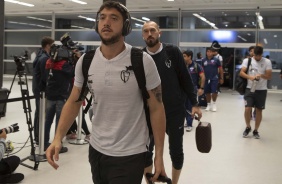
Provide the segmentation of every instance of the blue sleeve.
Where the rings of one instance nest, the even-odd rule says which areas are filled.
[[[197,95],[194,90],[194,85],[191,76],[188,71],[185,64],[184,60],[183,55],[179,49],[179,48],[175,46],[174,48],[175,48],[176,61],[178,61],[178,65],[179,71],[176,72],[178,72],[179,80],[180,83],[182,88],[186,94],[188,98],[193,106],[198,104],[197,97]]]

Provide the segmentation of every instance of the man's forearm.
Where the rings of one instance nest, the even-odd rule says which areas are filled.
[[[56,134],[55,139],[59,139],[61,141],[64,137],[74,121],[74,120],[77,116],[80,108],[81,106],[81,102],[72,102],[71,100],[67,100],[67,101],[64,106],[61,113],[58,125],[56,132]]]
[[[162,158],[163,154],[164,142],[166,126],[166,122],[164,110],[161,108],[158,109],[152,112],[150,111],[151,124],[154,136],[155,146],[155,151],[156,155],[161,156]]]

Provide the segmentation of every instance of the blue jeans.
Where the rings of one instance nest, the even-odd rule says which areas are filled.
[[[65,103],[65,100],[58,100],[54,101],[50,100],[47,100],[46,113],[45,122],[45,126],[44,143],[44,149],[48,148],[49,144],[50,135],[50,131],[53,121],[55,114],[56,116],[56,129],[58,124],[58,123],[62,109]]]

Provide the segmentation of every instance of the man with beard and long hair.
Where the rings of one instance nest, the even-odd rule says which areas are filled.
[[[190,75],[187,70],[181,51],[176,46],[172,46],[174,56],[173,57],[177,61],[171,61],[166,48],[169,45],[160,42],[161,32],[157,23],[150,21],[144,23],[142,30],[143,39],[147,46],[144,51],[151,55],[155,62],[162,82],[162,87],[163,99],[166,116],[166,132],[169,138],[169,147],[172,164],[172,183],[177,184],[179,179],[184,160],[183,145],[184,124],[185,112],[185,100],[187,95],[192,105],[192,116],[197,113],[200,119],[202,115],[200,108],[198,107],[197,96],[194,90],[194,86]],[[147,155],[146,166],[144,173],[151,172],[153,160],[152,160],[154,141],[152,140],[149,147],[149,151]],[[173,66],[176,62],[178,66]]]
[[[131,64],[131,54],[132,46],[124,42],[124,37],[131,32],[130,15],[126,7],[117,2],[111,1],[106,1],[100,8],[97,14],[96,31],[99,35],[102,41],[101,46],[97,48],[89,69],[87,83],[93,99],[93,109],[95,109],[95,115],[92,121],[92,131],[90,139],[89,155],[89,159],[92,175],[92,179],[95,184],[109,183],[120,184],[136,184],[142,182],[149,135],[142,96],[133,71],[129,70],[128,78],[125,80],[120,76]],[[149,95],[148,103],[152,128],[156,144],[155,167],[155,174],[151,181],[155,181],[160,174],[166,177],[163,161],[163,149],[165,133],[165,114],[162,100],[161,81],[155,64],[153,60],[145,51],[143,55],[144,71],[146,75],[146,85]],[[57,130],[54,140],[46,152],[46,156],[50,165],[57,169],[58,154],[61,146],[61,141],[77,115],[81,105],[77,100],[80,95],[84,80],[82,69],[83,54],[78,61],[76,66],[74,86],[72,92],[63,109]]]

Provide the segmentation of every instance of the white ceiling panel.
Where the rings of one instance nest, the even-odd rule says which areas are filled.
[[[262,9],[282,9],[282,0],[175,0],[174,2],[170,2],[166,0],[127,0],[127,5],[128,9],[132,11],[145,10],[166,10],[173,9],[196,10],[213,10],[244,9],[256,9],[258,6]],[[81,5],[68,0],[18,0],[27,3],[34,4],[34,7],[29,7],[7,2],[5,2],[5,14],[25,14],[29,12],[63,12],[86,11],[88,12],[93,11],[95,12],[99,8],[103,1],[101,0],[81,0],[87,3],[86,5]]]

